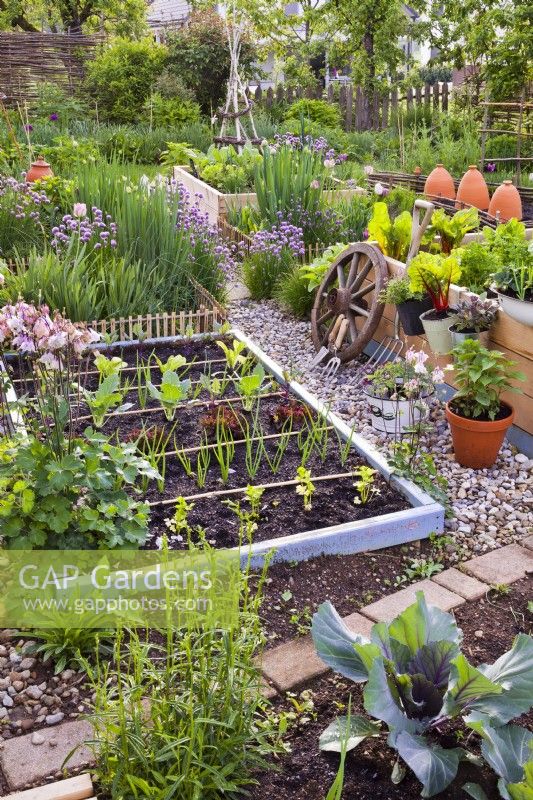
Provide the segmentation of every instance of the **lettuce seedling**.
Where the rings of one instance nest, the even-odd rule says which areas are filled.
[[[370,639],[352,633],[329,602],[322,604],[313,619],[312,633],[317,653],[327,665],[354,682],[366,684],[363,693],[365,711],[377,721],[370,724],[366,717],[351,715],[348,732],[346,717],[340,717],[325,730],[320,739],[320,749],[338,751],[349,732],[348,749],[352,749],[367,737],[387,734],[387,742],[413,771],[423,786],[422,797],[430,797],[443,791],[455,778],[461,761],[473,759],[462,747],[444,748],[434,741],[441,727],[457,717],[483,737],[482,752],[487,763],[495,769],[498,761],[505,761],[506,771],[499,783],[500,795],[507,800],[512,796],[506,785],[522,781],[528,756],[527,750],[533,734],[515,725],[508,725],[509,721],[529,711],[533,704],[533,637],[520,633],[514,640],[513,647],[493,664],[471,665],[460,650],[463,635],[453,616],[427,604],[422,592],[417,592],[417,601],[390,623],[377,623],[372,628]]]
[[[159,387],[154,386],[150,381],[146,384],[151,397],[160,403],[167,419],[170,421],[173,419],[176,409],[180,402],[188,396],[191,388],[191,380],[181,380],[177,373],[170,371],[163,372],[161,383]]]

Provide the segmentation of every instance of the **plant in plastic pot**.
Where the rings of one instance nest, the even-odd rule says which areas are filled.
[[[454,346],[459,344],[466,339],[477,339],[486,347],[488,343],[488,334],[498,314],[499,306],[497,301],[473,295],[468,295],[456,305],[456,320],[449,328]]]
[[[453,349],[453,355],[457,392],[446,405],[446,416],[451,429],[455,458],[463,466],[475,469],[487,468],[495,463],[506,432],[513,422],[514,410],[511,405],[501,400],[503,392],[520,392],[518,388],[512,385],[512,381],[525,380],[525,376],[514,368],[516,364],[505,357],[503,353],[486,349],[477,340],[467,339]]]
[[[461,273],[461,266],[455,257],[423,252],[417,255],[410,263],[407,270],[410,281],[410,287],[413,292],[426,292],[431,299],[433,308],[420,316],[428,342],[433,352],[438,355],[446,354],[451,350],[452,344],[449,328],[455,321],[455,312],[449,308],[449,293],[451,284],[459,280]]]
[[[426,400],[434,391],[435,383],[441,383],[445,375],[439,367],[430,373],[425,365],[428,355],[422,351],[411,349],[406,353],[405,361],[401,360],[388,362],[380,366],[366,379],[364,391],[369,404],[372,425],[375,429],[388,434],[401,435],[410,431],[428,415],[429,407]]]
[[[525,226],[514,219],[506,224],[501,226],[495,231],[485,235],[490,237],[490,246],[495,253],[501,266],[494,274],[494,288],[500,298],[504,312],[517,321],[529,326],[533,326],[533,241],[528,241],[525,237]]]
[[[403,331],[407,335],[423,335],[424,329],[419,316],[433,307],[430,297],[424,292],[413,292],[410,287],[409,279],[405,277],[395,277],[388,281],[386,288],[381,292],[380,301],[395,305]]]

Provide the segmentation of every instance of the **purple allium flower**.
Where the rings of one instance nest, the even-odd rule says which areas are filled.
[[[49,117],[50,121],[57,121],[58,119],[59,118],[57,113],[51,113]]]
[[[33,130],[33,126],[30,124],[26,124],[25,123],[24,128],[27,132],[31,132]]]
[[[485,166],[485,171],[490,173],[494,173],[496,170],[496,163],[492,162],[493,163],[487,163]]]

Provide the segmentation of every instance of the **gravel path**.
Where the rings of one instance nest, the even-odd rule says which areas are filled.
[[[533,530],[533,460],[505,445],[494,468],[475,471],[461,467],[454,460],[449,431],[442,406],[436,405],[431,412],[434,427],[426,442],[426,448],[432,452],[439,470],[447,478],[454,517],[446,521],[447,532],[454,536],[457,548],[455,560],[469,557],[514,542],[518,542]],[[351,425],[357,424],[358,433],[381,447],[386,447],[387,437],[381,437],[371,426],[364,399],[360,399],[345,382],[351,371],[350,365],[340,370],[333,379],[325,380],[320,368],[310,371],[309,365],[315,353],[310,334],[310,324],[306,321],[298,321],[282,312],[274,302],[259,303],[248,300],[240,300],[230,304],[229,313],[230,322],[244,331],[267,353],[325,402],[330,402],[333,409]]]

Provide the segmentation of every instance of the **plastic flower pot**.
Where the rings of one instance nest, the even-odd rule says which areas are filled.
[[[446,404],[445,413],[451,430],[453,446],[456,461],[465,468],[480,469],[491,467],[495,462],[507,431],[512,424],[514,419],[514,409],[508,404],[502,402],[501,406],[502,412],[508,412],[503,418],[492,421],[481,421],[460,416],[451,409],[450,404],[453,400]]]
[[[449,353],[452,348],[452,337],[449,329],[455,322],[457,318],[453,312],[447,312],[445,315],[439,314],[432,309],[420,315],[420,317],[428,343],[434,354],[439,355],[445,355]]]
[[[432,306],[431,300],[429,296],[421,300],[409,300],[399,304],[396,306],[402,328],[406,335],[420,335],[424,333],[424,329],[420,319],[420,315],[425,312],[431,310]]]
[[[496,291],[501,303],[503,311],[511,318],[518,322],[528,326],[533,326],[533,302],[512,297],[499,291]]]
[[[489,331],[460,331],[454,330],[455,325],[451,325],[449,329],[452,341],[452,348],[460,344],[467,339],[479,340],[483,347],[488,348],[489,340]]]
[[[411,428],[419,422],[423,415],[423,411],[419,406],[420,401],[412,399],[410,400],[397,400],[373,396],[370,392],[364,391],[369,405],[372,427],[376,430],[388,434],[401,434],[405,433],[406,429]]]

